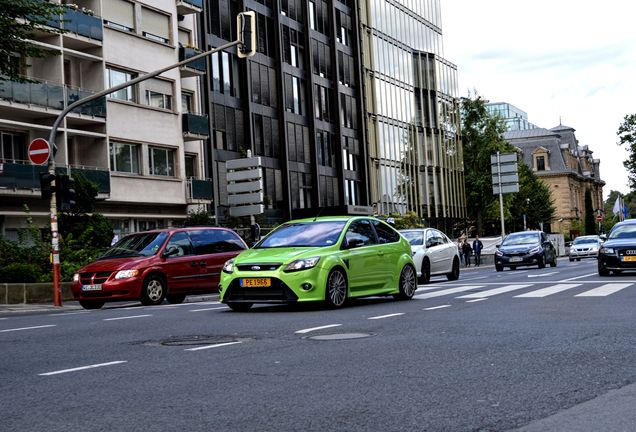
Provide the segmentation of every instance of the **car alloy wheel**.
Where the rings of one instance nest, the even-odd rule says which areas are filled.
[[[143,305],[158,305],[162,303],[165,295],[165,285],[163,280],[160,276],[156,275],[152,275],[145,280],[144,285],[142,289],[142,296],[141,301]]]
[[[330,273],[327,280],[326,289],[326,302],[332,307],[340,307],[344,305],[347,294],[347,283],[346,278],[342,270],[338,269],[333,269]]]
[[[402,300],[408,300],[412,298],[417,288],[416,279],[416,273],[412,266],[408,265],[405,265],[400,275],[399,284],[399,293],[394,296],[394,298]]]

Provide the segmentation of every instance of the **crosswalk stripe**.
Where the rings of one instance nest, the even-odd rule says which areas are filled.
[[[582,284],[558,284],[552,286],[530,292],[515,296],[515,298],[539,298],[544,297],[570,289],[580,286]]]
[[[425,299],[443,296],[471,290],[481,288],[484,286],[480,285],[475,285],[473,286],[464,286],[456,288],[447,289],[439,291],[431,292],[415,295],[414,298],[421,299]]]
[[[528,287],[533,285],[524,284],[526,285],[510,285],[498,288],[496,288],[476,293],[473,293],[457,297],[463,299],[469,299],[484,298],[504,293]]]
[[[576,297],[600,297],[609,295],[628,287],[632,285],[631,283],[609,283],[611,284],[606,284],[582,293],[576,295]]]

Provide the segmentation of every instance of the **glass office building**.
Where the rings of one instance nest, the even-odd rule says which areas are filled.
[[[529,122],[527,113],[524,111],[511,104],[503,102],[498,102],[494,103],[488,103],[485,105],[486,109],[491,116],[500,116],[504,121],[508,131],[518,131],[538,128],[537,126]]]
[[[465,200],[457,77],[457,67],[443,58],[440,0],[367,0],[360,3],[363,40],[363,53],[369,156],[371,199],[378,214],[413,211],[433,225],[448,229],[453,222],[465,217]]]

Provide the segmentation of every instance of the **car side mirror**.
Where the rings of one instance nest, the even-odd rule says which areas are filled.
[[[364,241],[363,240],[358,238],[353,238],[355,239],[348,240],[347,243],[347,249],[351,249],[363,246],[364,245]]]
[[[173,245],[174,246],[168,246],[164,251],[162,255],[164,257],[168,257],[173,256],[178,254],[178,249],[177,247]]]
[[[605,241],[607,240],[607,236],[605,234],[601,234],[599,237],[601,241]]]
[[[501,244],[498,244],[494,247],[499,248],[500,248]]]

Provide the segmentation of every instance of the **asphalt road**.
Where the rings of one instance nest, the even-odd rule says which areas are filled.
[[[428,431],[633,431],[636,423],[636,340],[634,319],[636,306],[636,274],[599,278],[593,260],[570,263],[561,259],[558,267],[497,272],[491,267],[464,271],[455,283],[438,277],[418,289],[415,300],[400,302],[384,298],[361,299],[338,311],[318,307],[257,306],[247,313],[236,313],[212,300],[145,308],[135,303],[113,303],[98,311],[0,313],[0,429],[8,431]]]

